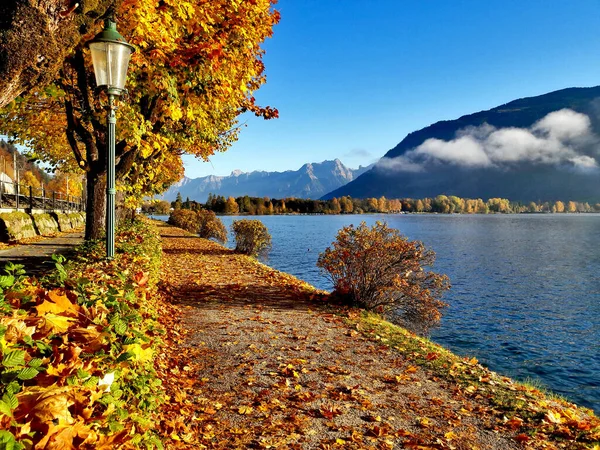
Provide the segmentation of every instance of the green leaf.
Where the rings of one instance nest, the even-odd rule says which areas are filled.
[[[115,327],[115,331],[118,335],[122,335],[126,333],[127,329],[127,324],[123,321],[119,321],[113,326]]]
[[[10,405],[3,400],[0,400],[0,413],[9,417],[13,417],[12,412]],[[2,448],[2,444],[0,439],[0,448]]]
[[[15,350],[5,354],[2,361],[2,365],[5,367],[10,367],[21,366],[25,364],[25,351]]]
[[[29,367],[22,369],[17,376],[18,379],[23,380],[29,380],[35,378],[39,372],[36,368],[32,367]]]
[[[44,355],[48,355],[52,353],[52,347],[42,341],[36,341],[35,343],[40,352]]]
[[[42,365],[43,361],[42,359],[38,358],[34,358],[30,360],[28,364],[29,367],[38,368]]]
[[[13,394],[17,394],[21,389],[21,385],[17,382],[19,381],[14,380],[7,385],[5,389],[5,392]]]
[[[124,429],[124,425],[119,421],[116,421],[112,420],[109,423],[109,428],[111,432],[116,433]]]
[[[9,406],[11,410],[13,410],[17,408],[18,404],[18,400],[16,396],[12,393],[8,392],[3,395],[2,400],[4,402]]]
[[[11,275],[1,275],[0,278],[0,288],[8,288],[14,285],[15,279],[15,277]]]
[[[85,387],[94,387],[98,385],[99,377],[95,376],[92,376],[82,384]]]
[[[77,371],[77,377],[81,379],[85,379],[89,377],[90,377],[91,374],[87,372],[80,368]]]
[[[117,358],[117,362],[120,362],[129,360],[135,358],[136,355],[133,353],[128,351],[123,353]]]
[[[15,436],[11,433],[5,430],[0,430],[0,449],[5,450],[21,450],[25,448],[23,445],[16,441]]]

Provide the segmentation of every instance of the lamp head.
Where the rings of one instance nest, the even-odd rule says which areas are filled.
[[[109,93],[119,95],[125,88],[127,69],[131,54],[135,51],[135,47],[128,43],[122,35],[117,31],[115,22],[109,19],[105,21],[105,28],[99,33],[87,44],[91,51],[97,87],[106,88]]]

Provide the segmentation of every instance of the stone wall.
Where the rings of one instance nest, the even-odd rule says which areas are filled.
[[[76,229],[83,228],[85,225],[85,213],[79,212],[75,212],[73,213],[69,213],[68,215],[71,222],[72,228]]]
[[[68,214],[64,213],[59,213],[53,212],[51,214],[57,222],[59,227],[59,230],[62,232],[69,231],[73,228],[69,217]]]
[[[55,235],[59,232],[66,232],[83,228],[85,224],[85,214],[80,212],[74,213],[39,213],[29,214],[19,211],[0,213],[0,242],[6,242],[17,241],[37,236],[51,236]]]
[[[32,216],[26,213],[15,211],[16,212],[4,213],[0,213],[0,240],[4,242],[16,241],[36,236],[37,234],[32,217]]]
[[[41,214],[32,214],[31,216],[35,225],[38,234],[44,236],[51,236],[56,235],[59,231],[59,227],[57,221],[51,215],[47,213]]]

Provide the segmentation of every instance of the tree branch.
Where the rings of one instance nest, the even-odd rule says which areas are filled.
[[[71,101],[65,101],[65,111],[67,119],[67,127],[66,131],[67,139],[75,157],[80,167],[87,171],[89,170],[89,167],[79,148],[75,135],[75,131],[77,128],[76,120],[73,111],[73,106]]]

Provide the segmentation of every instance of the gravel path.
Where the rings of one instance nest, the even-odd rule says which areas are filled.
[[[180,230],[165,226],[161,230],[164,250],[163,290],[183,312],[183,325],[189,336],[169,351],[174,359],[192,352],[195,356],[183,370],[191,370],[199,383],[188,392],[194,413],[188,420],[197,424],[196,438],[207,448],[329,448],[384,449],[388,448],[511,449],[520,447],[509,437],[497,434],[479,411],[483,409],[476,399],[465,401],[456,386],[406,362],[400,353],[365,336],[345,323],[342,317],[323,305],[314,289],[294,278],[230,251],[214,243],[187,235]]]
[[[83,232],[74,232],[72,233],[61,233],[61,235],[53,238],[39,238],[26,243],[16,245],[0,251],[0,267],[4,267],[7,262],[23,264],[28,275],[34,275],[38,276],[47,271],[54,268],[54,264],[52,260],[52,255],[56,253],[68,256],[79,245],[83,242]]]

